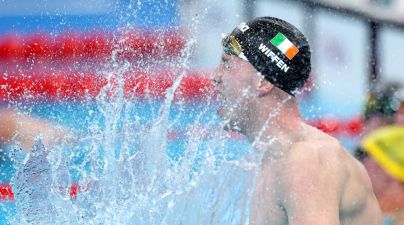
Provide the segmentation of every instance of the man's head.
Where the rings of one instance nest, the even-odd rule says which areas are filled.
[[[263,106],[263,99],[269,96],[282,100],[282,96],[294,95],[299,88],[303,86],[309,75],[311,69],[310,50],[309,45],[306,39],[300,31],[292,25],[280,19],[269,17],[260,17],[241,24],[223,39],[222,43],[224,51],[221,64],[216,71],[212,80],[218,93],[224,97],[225,104],[219,109],[219,113],[228,123],[232,129],[237,129],[241,127],[250,120],[251,112],[258,107]]]

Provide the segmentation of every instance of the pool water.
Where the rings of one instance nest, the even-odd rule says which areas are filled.
[[[191,211],[190,206],[183,205],[191,198],[194,203],[192,209],[198,205],[203,209],[208,209],[206,201],[212,201],[219,193],[220,182],[225,188],[232,181],[233,196],[228,196],[228,201],[223,207],[227,207],[230,201],[241,201],[242,198],[233,198],[237,192],[242,195],[244,182],[240,182],[242,176],[237,165],[231,165],[244,155],[250,147],[249,143],[240,136],[230,136],[222,131],[214,108],[202,100],[190,102],[175,103],[171,109],[165,127],[156,126],[163,101],[140,101],[125,103],[122,112],[110,121],[95,102],[71,102],[28,104],[20,107],[26,108],[34,115],[68,127],[78,133],[80,138],[75,142],[61,146],[51,147],[49,155],[42,156],[31,153],[30,163],[21,164],[25,156],[13,150],[13,146],[5,146],[14,157],[18,154],[20,168],[14,168],[9,157],[5,155],[1,165],[2,178],[1,182],[14,182],[15,203],[1,202],[0,220],[4,223],[13,219],[15,215],[28,218],[34,209],[44,214],[26,221],[45,222],[46,214],[45,205],[36,205],[35,201],[52,201],[56,198],[42,191],[55,192],[54,182],[67,186],[74,182],[85,186],[91,184],[87,192],[83,191],[78,194],[77,199],[71,200],[66,196],[59,201],[68,203],[72,208],[76,207],[76,214],[89,218],[82,219],[69,215],[63,219],[55,218],[51,221],[78,223],[86,223],[90,221],[105,222],[108,216],[98,217],[91,211],[94,205],[84,209],[77,209],[77,203],[86,204],[95,203],[100,205],[98,214],[109,212],[111,203],[124,196],[130,199],[136,199],[139,203],[128,216],[121,216],[113,220],[125,224],[159,224],[163,220],[177,220],[181,222],[192,220],[190,215],[181,219],[176,217],[174,209],[164,212],[154,212],[140,221],[134,218],[144,214],[143,210],[148,209],[158,211],[171,204],[171,208],[182,207]],[[158,204],[140,203],[140,199],[155,201],[168,192],[167,202]],[[24,194],[26,190],[18,192],[18,184],[22,187],[29,185],[34,186],[28,190],[37,195],[35,200]],[[205,221],[213,211],[221,210],[216,203],[214,207],[199,215],[201,221]],[[19,183],[12,179],[24,170],[24,165],[32,174],[25,174]],[[119,183],[114,183],[115,173],[124,171],[121,175]],[[29,176],[39,175],[47,178],[41,182]],[[55,175],[67,176],[67,181],[60,182]],[[122,213],[123,208],[115,206],[114,214]],[[240,217],[241,213],[231,213],[230,219]],[[28,212],[23,212],[26,208],[27,201],[31,201]],[[40,187],[50,181],[54,183],[49,187]],[[238,180],[225,181],[235,175]],[[149,176],[154,176],[160,181],[150,180]],[[64,174],[59,171],[65,162]],[[135,194],[130,190],[135,188],[139,192]],[[220,166],[224,163],[230,163],[225,167]],[[53,203],[54,208],[58,206],[60,203]],[[239,209],[239,202],[233,206]],[[116,192],[110,195],[104,192]],[[22,203],[18,198],[25,198]],[[223,216],[215,219],[224,220]],[[217,176],[225,178],[221,181]],[[130,164],[130,158],[135,158]],[[97,185],[106,185],[98,188]],[[166,224],[178,224],[174,222]]]
[[[165,120],[161,109],[167,103],[160,99],[145,100],[99,103],[94,101],[46,102],[19,104],[18,108],[25,110],[36,116],[70,128],[77,134],[77,141],[59,146],[45,146],[51,153],[45,154],[40,142],[33,147],[38,151],[27,158],[12,145],[2,147],[16,159],[13,164],[8,155],[4,155],[0,166],[1,178],[0,182],[12,182],[15,195],[15,202],[2,201],[0,209],[0,224],[48,223],[86,224],[91,222],[104,224],[114,220],[114,224],[210,224],[238,224],[248,218],[249,198],[255,175],[255,169],[259,164],[259,155],[251,147],[250,143],[240,135],[224,132],[220,126],[215,104],[203,98],[191,101],[173,101]],[[306,117],[313,117],[313,105],[303,102],[302,114]],[[69,195],[69,187],[76,183],[80,188],[76,198],[71,199]],[[353,139],[343,142],[349,146]]]

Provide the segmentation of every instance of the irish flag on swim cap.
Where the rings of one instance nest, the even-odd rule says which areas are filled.
[[[290,60],[292,60],[299,51],[299,50],[286,36],[281,33],[278,33],[271,41],[271,43],[275,46]]]

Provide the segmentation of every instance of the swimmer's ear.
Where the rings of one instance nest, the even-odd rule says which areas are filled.
[[[267,95],[273,90],[274,86],[273,84],[272,84],[264,78],[261,78],[259,82],[257,90],[258,90],[258,97],[262,97]]]

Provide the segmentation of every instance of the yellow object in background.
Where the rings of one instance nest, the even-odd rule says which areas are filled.
[[[399,180],[404,182],[404,126],[387,126],[379,129],[371,133],[365,137],[362,143],[363,149],[371,155],[374,160],[386,171],[386,173]]]

